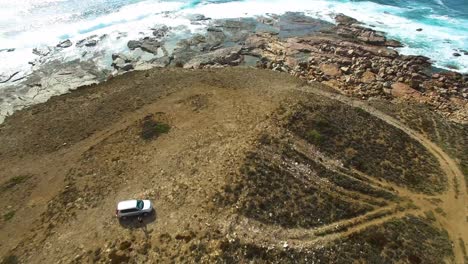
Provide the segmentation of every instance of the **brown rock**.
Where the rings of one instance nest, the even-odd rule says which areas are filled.
[[[125,250],[131,247],[132,243],[131,241],[124,241],[120,243],[119,248],[121,250]]]
[[[338,65],[329,63],[324,63],[320,65],[320,70],[326,75],[334,77],[340,76],[342,74]]]
[[[385,44],[385,46],[392,47],[403,47],[404,45],[400,42],[396,40],[387,40]]]
[[[358,20],[355,19],[351,17],[347,16],[343,14],[338,14],[335,18],[335,20],[338,24],[349,25],[356,23],[359,23]]]
[[[421,93],[418,91],[412,88],[408,85],[404,83],[398,82],[396,83],[395,83],[391,86],[392,88],[391,94],[396,97],[411,98],[417,99],[421,99],[422,97]]]
[[[376,75],[373,73],[369,71],[367,71],[363,73],[361,80],[364,83],[368,83],[366,84],[374,82],[376,79]]]

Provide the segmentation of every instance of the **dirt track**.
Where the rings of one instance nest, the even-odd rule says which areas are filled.
[[[336,100],[354,107],[358,107],[383,120],[389,124],[398,128],[419,142],[436,157],[439,162],[442,169],[448,177],[450,186],[447,192],[437,197],[443,200],[443,208],[446,213],[445,217],[438,217],[438,219],[449,232],[453,241],[457,241],[461,238],[464,241],[468,241],[468,230],[466,221],[468,200],[467,199],[466,188],[460,188],[456,191],[453,182],[457,182],[464,187],[465,179],[463,174],[454,160],[438,146],[419,133],[409,128],[401,122],[390,116],[360,101],[356,101],[344,96],[332,93],[324,92],[323,90],[302,88],[303,91],[310,92]],[[394,185],[392,187],[398,190],[401,195],[409,197],[418,207],[427,209],[432,207],[434,209],[438,206],[426,200],[433,197],[411,193],[410,191]],[[456,263],[464,263],[464,255],[459,243],[454,243],[455,259]]]
[[[134,243],[157,243],[167,234],[184,237],[187,229],[199,233],[247,233],[245,239],[274,244],[289,240],[291,247],[311,246],[344,237],[374,225],[379,225],[390,219],[402,217],[409,213],[420,215],[425,211],[441,206],[447,215],[437,215],[437,222],[447,229],[454,243],[455,263],[462,263],[464,257],[458,238],[468,241],[466,222],[467,191],[461,187],[456,199],[453,178],[465,187],[463,176],[453,159],[433,143],[395,119],[361,102],[328,91],[320,85],[305,86],[302,82],[285,74],[251,69],[226,69],[203,72],[165,69],[131,73],[117,78],[101,85],[84,88],[15,114],[0,127],[0,174],[2,184],[15,177],[26,176],[24,181],[3,192],[0,205],[15,211],[13,219],[0,224],[0,255],[5,256],[12,252],[28,263],[83,261],[86,251],[96,248],[107,250],[113,241],[130,237]],[[323,226],[317,229],[284,229],[277,226],[264,226],[244,217],[232,215],[234,208],[220,211],[211,199],[225,186],[227,176],[236,175],[247,153],[255,147],[261,133],[274,133],[278,121],[275,113],[280,109],[287,109],[302,99],[305,93],[318,94],[364,110],[405,132],[419,142],[437,158],[450,183],[449,191],[436,197],[413,193],[405,188],[387,182],[384,186],[393,188],[400,196],[413,202],[417,207],[399,211],[394,203],[364,215]],[[133,223],[119,225],[113,215],[116,201],[130,197],[150,198],[155,201],[156,217],[147,221],[142,231]],[[171,126],[170,132],[150,141],[140,139],[141,121],[148,115]],[[317,234],[342,225],[348,225],[346,231],[332,231],[318,238]],[[370,221],[365,217],[383,212],[387,214]],[[429,202],[428,198],[439,198],[443,203],[435,204]],[[376,188],[382,188],[369,176],[364,174]],[[359,200],[364,203],[372,198],[360,195]],[[250,231],[261,228],[263,236]],[[346,190],[340,190],[342,197],[348,195]]]

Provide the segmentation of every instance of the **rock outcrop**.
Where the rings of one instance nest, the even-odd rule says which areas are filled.
[[[183,68],[202,68],[207,65],[219,65],[224,66],[228,65],[233,66],[238,65],[242,62],[240,53],[242,49],[238,44],[237,46],[219,49],[212,52],[207,53],[196,56],[185,64]]]
[[[71,41],[68,39],[66,40],[65,40],[59,43],[59,45],[58,43],[56,47],[59,48],[68,48],[72,46],[73,45]]]
[[[422,56],[407,56],[398,54],[392,47],[402,46],[399,42],[387,39],[379,33],[371,29],[360,26],[356,20],[338,14],[337,19],[338,25],[334,28],[325,30],[320,34],[314,34],[310,36],[281,39],[276,34],[266,33],[254,33],[245,42],[249,54],[260,58],[258,67],[287,72],[305,80],[322,82],[333,87],[346,94],[359,97],[365,99],[373,97],[388,98],[397,98],[401,100],[416,100],[432,106],[435,110],[459,122],[468,122],[468,111],[467,107],[468,91],[468,76],[453,72],[443,72],[431,75],[432,67],[429,58]]]

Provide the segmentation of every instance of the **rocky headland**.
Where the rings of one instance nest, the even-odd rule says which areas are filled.
[[[466,217],[468,167],[467,76],[433,68],[427,57],[401,55],[394,49],[402,45],[346,16],[338,15],[334,25],[297,13],[288,13],[280,16],[272,15],[256,19],[213,20],[200,15],[191,17],[192,23],[207,26],[200,34],[182,37],[174,35],[176,29],[163,26],[154,27],[150,33],[127,42],[126,52],[105,55],[104,66],[96,61],[104,55],[94,50],[104,42],[112,40],[112,36],[94,36],[75,42],[66,39],[53,47],[34,50],[38,57],[30,74],[15,73],[3,81],[11,86],[1,90],[0,115],[10,115],[0,126],[0,207],[5,209],[0,220],[0,255],[3,263],[355,263],[462,263],[468,261]],[[153,200],[155,213],[143,219],[115,219],[114,210],[117,201],[134,198]],[[64,62],[59,53],[74,48],[82,49],[81,59]]]
[[[12,85],[2,89],[1,94],[3,103],[0,115],[4,117],[23,107],[46,101],[52,96],[62,94],[77,87],[105,81],[112,77],[133,70],[143,70],[156,67],[180,67],[192,69],[225,67],[232,66],[251,66],[285,72],[310,82],[317,81],[330,86],[344,94],[362,99],[383,98],[390,100],[396,99],[428,105],[435,111],[455,122],[468,123],[468,75],[434,68],[429,58],[421,56],[408,56],[399,54],[395,48],[402,47],[402,43],[386,38],[383,33],[378,32],[354,19],[341,14],[336,15],[334,24],[311,18],[299,13],[287,13],[283,15],[272,14],[255,19],[251,18],[239,19],[213,20],[202,15],[195,15],[190,18],[192,24],[206,26],[206,31],[185,37],[173,34],[175,29],[165,26],[153,27],[151,36],[146,36],[127,42],[128,52],[113,54],[106,61],[104,67],[96,62],[96,58],[103,55],[92,51],[100,42],[109,41],[110,36],[92,36],[74,43],[69,40],[62,41],[55,47],[36,49],[33,52],[40,57],[32,63],[33,69],[31,74],[23,76],[19,73],[14,73],[0,82]],[[57,53],[74,45],[83,50],[81,59],[64,62],[56,57]],[[463,52],[457,55],[466,56]]]
[[[181,67],[190,69],[217,68],[244,65],[284,72],[311,82],[320,82],[332,87],[347,95],[364,99],[380,98],[404,100],[427,105],[437,112],[453,121],[463,123],[468,123],[468,75],[433,68],[429,58],[422,56],[414,56],[400,55],[394,48],[403,47],[402,43],[386,38],[384,34],[362,25],[359,21],[341,14],[335,17],[336,25],[331,24],[305,16],[299,13],[288,13],[281,16],[273,15],[257,19],[223,20],[211,21],[203,16],[197,17],[194,21],[210,21],[206,34],[198,34],[190,38],[179,41],[170,54],[165,47],[164,38],[169,30],[166,26],[154,30],[154,37],[148,37],[127,43],[130,50],[139,49],[160,56],[145,63],[130,59],[123,54],[114,54],[112,67],[120,73],[138,68],[161,67]]]

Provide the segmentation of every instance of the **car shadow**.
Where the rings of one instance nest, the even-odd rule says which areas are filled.
[[[145,216],[141,215],[142,216],[132,216],[118,219],[119,223],[123,228],[130,229],[142,229],[145,233],[147,236],[147,225],[156,221],[157,216],[156,214],[156,210],[153,210],[151,213]]]

